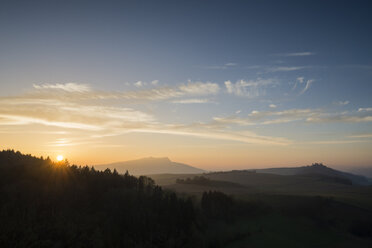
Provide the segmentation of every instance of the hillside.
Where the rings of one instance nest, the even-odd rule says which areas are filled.
[[[204,170],[200,169],[184,164],[171,161],[168,157],[162,158],[157,158],[150,157],[146,158],[141,159],[122,162],[118,162],[109,164],[99,165],[95,165],[94,168],[98,170],[104,170],[109,167],[111,170],[116,169],[120,173],[124,174],[127,170],[131,175],[139,175],[162,174],[167,174],[165,173],[174,174],[199,174],[205,172]]]
[[[269,173],[257,173],[253,171],[244,170],[240,171],[231,171],[207,173],[201,175],[211,180],[233,183],[244,186],[244,188],[234,187],[226,187],[222,188],[192,184],[194,185],[176,184],[177,179],[182,179],[184,180],[192,176],[180,174],[176,175],[169,174],[155,175],[151,175],[155,182],[165,188],[181,192],[191,193],[197,195],[201,194],[207,190],[219,190],[228,194],[233,194],[242,198],[249,198],[253,194],[266,194],[304,196],[318,196],[333,197],[340,201],[345,201],[356,206],[372,209],[372,190],[371,186],[359,185],[353,184],[349,179],[338,176],[338,177],[319,174],[280,175]]]
[[[144,176],[137,177],[108,170],[98,171],[91,167],[82,167],[62,162],[55,163],[49,159],[39,158],[10,150],[0,152],[0,247],[178,247],[222,248],[245,247],[282,247],[291,248],[302,247],[306,248],[319,247],[336,248],[341,247],[360,248],[370,248],[372,243],[372,207],[359,206],[349,199],[340,200],[339,195],[330,196],[319,196],[319,192],[335,192],[332,187],[339,188],[339,192],[350,193],[362,199],[372,199],[369,186],[355,186],[331,177],[315,175],[302,175],[286,176],[246,171],[238,171],[206,173],[201,176],[170,174],[154,175],[157,181],[167,182],[166,191],[155,184],[151,178]],[[311,187],[319,188],[318,192],[309,194]]]
[[[281,175],[308,175],[315,174],[322,175],[330,177],[344,178],[350,180],[353,184],[358,185],[368,185],[369,181],[366,177],[346,172],[336,170],[323,165],[323,164],[316,163],[310,166],[297,167],[285,168],[278,168],[260,169],[254,170],[258,173],[265,173]]]
[[[193,228],[196,216],[194,207],[189,199],[182,199],[170,192],[165,192],[159,187],[155,185],[152,179],[144,176],[137,178],[128,174],[123,175],[107,170],[100,172],[88,167],[79,167],[61,162],[55,163],[48,159],[38,158],[9,150],[0,152],[0,247],[184,247],[193,241]]]

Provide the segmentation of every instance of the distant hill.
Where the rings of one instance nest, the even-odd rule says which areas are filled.
[[[141,159],[115,163],[93,166],[98,170],[104,170],[107,168],[112,169],[116,169],[118,172],[123,174],[127,171],[133,175],[138,175],[171,174],[198,174],[206,172],[201,169],[193,167],[189,165],[184,164],[171,161],[168,157],[161,158],[157,158],[149,157],[147,158],[143,158]]]
[[[266,173],[280,175],[320,175],[337,178],[342,178],[350,180],[353,184],[360,185],[366,185],[370,184],[369,180],[366,177],[346,172],[336,170],[323,165],[324,164],[316,163],[310,166],[297,167],[285,168],[278,168],[260,169],[254,170],[258,173]]]

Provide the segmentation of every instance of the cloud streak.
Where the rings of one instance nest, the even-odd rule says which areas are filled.
[[[207,66],[203,66],[200,68],[215,70],[223,70],[234,67],[239,66],[237,65],[239,64],[230,62],[228,63],[227,63],[223,65],[217,65]]]
[[[279,66],[277,67],[272,67],[267,69],[267,72],[284,72],[295,71],[302,70],[309,67],[304,66]]]
[[[301,92],[298,94],[301,95],[303,94],[310,88],[311,84],[315,81],[311,79],[309,80],[307,80],[305,86]]]
[[[86,84],[68,83],[64,84],[59,83],[55,84],[35,84],[32,86],[36,89],[41,90],[60,90],[70,92],[75,92],[82,93],[91,91],[90,87]]]
[[[225,125],[238,125],[242,126],[261,125],[266,125],[286,123],[290,122],[299,121],[310,123],[349,123],[372,122],[372,108],[361,108],[356,111],[347,111],[339,113],[330,112],[320,109],[292,109],[280,111],[252,111],[247,117],[243,118],[234,115],[226,117],[214,117],[214,122]]]
[[[219,93],[220,87],[217,83],[209,82],[201,82],[199,81],[195,82],[189,81],[186,83],[171,87],[164,86],[160,87],[157,86],[158,81],[154,80],[152,84],[155,88],[143,89],[145,83],[141,81],[136,82],[138,90],[118,91],[114,92],[93,90],[88,85],[72,84],[71,83],[50,85],[49,84],[33,85],[36,91],[27,93],[29,94],[20,97],[27,99],[37,99],[41,101],[43,99],[52,99],[63,100],[68,99],[77,101],[112,100],[123,101],[128,100],[131,104],[134,101],[140,102],[151,101],[162,101],[176,98],[200,96],[215,95]],[[9,97],[7,98],[10,100],[13,98]]]
[[[76,130],[80,138],[74,139],[60,139],[46,144],[52,147],[72,146],[84,144],[97,143],[93,140],[111,136],[116,136],[131,133],[152,133],[187,136],[210,139],[223,140],[256,144],[285,145],[291,142],[286,138],[265,136],[246,131],[236,131],[225,129],[223,125],[215,124],[194,124],[190,125],[165,123],[158,120],[154,115],[128,107],[116,106],[116,103],[106,102],[107,98],[101,96],[107,96],[112,93],[94,91],[90,87],[88,91],[74,86],[52,87],[45,85],[34,89],[38,92],[12,97],[0,97],[0,125],[7,127],[17,125],[40,125],[54,127],[57,131]],[[211,95],[217,94],[220,89],[217,83],[189,82],[172,88],[164,88],[138,91],[134,97],[126,92],[120,93],[121,99],[138,97],[142,99],[165,99],[188,96]],[[179,103],[205,103],[209,100],[202,98],[179,99]]]
[[[234,83],[233,83],[229,80],[224,82],[226,89],[229,94],[232,94],[238,96],[250,98],[254,98],[266,94],[265,89],[278,83],[275,80],[271,79],[264,79],[258,78],[260,79],[247,81],[245,80],[239,80]]]
[[[291,57],[307,56],[311,56],[316,54],[315,53],[307,51],[303,52],[299,52],[289,53],[283,53],[275,54],[276,56]]]
[[[184,104],[196,104],[211,103],[209,99],[185,99],[181,100],[177,100],[173,101],[173,103]]]

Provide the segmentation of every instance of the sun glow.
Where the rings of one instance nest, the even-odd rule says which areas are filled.
[[[59,161],[59,162],[63,160],[65,158],[61,155],[58,155],[57,157],[57,161]]]

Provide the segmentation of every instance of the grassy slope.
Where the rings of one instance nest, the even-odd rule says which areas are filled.
[[[372,210],[372,186],[356,186],[324,181],[321,177],[313,176],[304,176],[298,175],[292,176],[288,176],[260,173],[254,173],[239,171],[230,172],[203,174],[206,177],[215,180],[233,182],[245,186],[244,188],[238,187],[223,188],[197,185],[184,185],[175,183],[177,178],[183,179],[195,176],[191,174],[171,174],[153,175],[151,176],[157,183],[165,188],[171,189],[180,192],[191,193],[199,196],[203,191],[214,190],[218,190],[230,194],[245,198],[252,194],[269,194],[309,196],[321,196],[332,197],[342,202],[354,205],[363,208]]]
[[[235,187],[221,188],[208,186],[176,184],[175,179],[191,177],[195,175],[157,175],[153,177],[156,182],[166,188],[174,190],[180,193],[190,194],[200,197],[203,191],[216,190],[232,195],[237,199],[242,199],[258,206],[266,206],[270,209],[267,214],[255,215],[248,219],[244,218],[229,225],[214,223],[207,234],[211,240],[219,240],[223,236],[226,243],[219,243],[220,247],[282,247],[289,248],[302,247],[306,248],[319,247],[372,247],[372,239],[363,239],[353,235],[349,231],[350,225],[357,219],[367,219],[372,217],[372,188],[365,186],[354,186],[327,182],[315,176],[284,176],[268,174],[258,174],[246,172],[230,172],[228,173],[220,173],[204,174],[204,176],[214,180],[228,181],[241,184],[246,187]],[[333,201],[323,204],[322,199],[315,196],[325,196],[332,197]],[[308,215],[303,216],[304,212]]]

